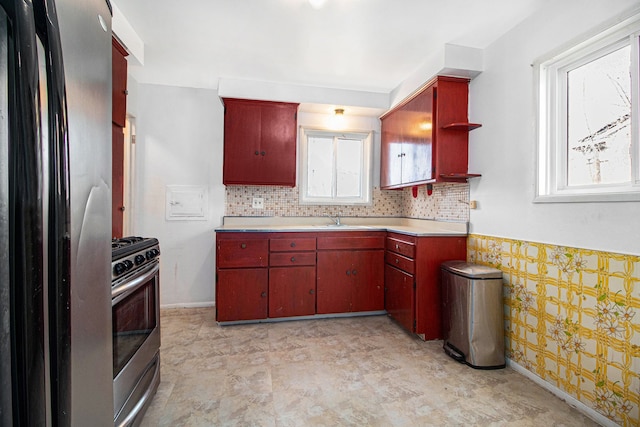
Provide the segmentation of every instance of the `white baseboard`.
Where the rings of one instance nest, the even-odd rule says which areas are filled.
[[[507,359],[507,366],[526,377],[530,379],[556,396],[585,415],[603,426],[610,427],[619,427],[619,424],[618,424],[599,413],[557,387],[544,380],[532,372],[519,365],[510,359]]]
[[[182,308],[196,308],[211,307],[215,307],[215,301],[211,301],[209,302],[187,303],[164,304],[161,304],[160,307],[161,309]]]

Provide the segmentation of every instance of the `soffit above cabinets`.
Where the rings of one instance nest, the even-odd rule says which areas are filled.
[[[390,93],[415,72],[423,69],[433,54],[447,44],[483,49],[534,12],[550,5],[550,0],[500,0],[482,1],[472,0],[428,2],[421,0],[403,0],[402,5],[386,0],[327,0],[321,9],[316,10],[305,0],[196,1],[186,4],[169,0],[147,0],[133,1],[113,0],[121,14],[113,19],[124,19],[144,45],[144,65],[131,64],[131,74],[138,82],[186,87],[217,89],[220,78],[227,78],[379,93]],[[424,76],[423,83],[430,78],[431,74]]]

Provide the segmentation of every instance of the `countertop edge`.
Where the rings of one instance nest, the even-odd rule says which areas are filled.
[[[276,227],[272,228],[260,227],[253,228],[247,227],[217,228],[213,230],[217,233],[244,232],[269,233],[317,232],[319,233],[330,232],[345,232],[372,231],[391,232],[419,237],[424,236],[467,236],[469,232],[461,232],[448,230],[444,231],[427,231],[400,229],[389,226],[381,226],[377,227],[369,226],[346,226],[324,227]]]

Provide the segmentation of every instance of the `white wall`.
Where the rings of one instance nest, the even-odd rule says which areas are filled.
[[[214,228],[220,225],[224,211],[224,188],[222,184],[222,174],[223,108],[216,91],[145,84],[138,84],[137,91],[136,183],[135,187],[136,209],[134,221],[134,232],[139,235],[159,238],[161,250],[161,306],[210,304],[214,301],[215,255],[215,241]],[[209,206],[208,219],[204,221],[165,221],[165,194],[167,185],[202,185],[208,188]]]
[[[526,20],[489,47],[484,52],[484,71],[470,83],[470,120],[484,125],[470,134],[470,171],[482,173],[482,177],[471,182],[471,199],[478,201],[479,209],[470,211],[471,233],[631,254],[640,254],[640,202],[614,203],[572,203],[534,204],[536,153],[534,71],[531,65],[536,59],[627,11],[638,6],[637,0],[566,0],[553,3],[553,8],[546,8]]]

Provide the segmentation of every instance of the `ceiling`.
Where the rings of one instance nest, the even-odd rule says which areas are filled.
[[[327,0],[323,7],[315,9],[305,0],[112,0],[144,43],[144,66],[130,65],[130,72],[138,82],[178,86],[216,89],[220,78],[240,79],[372,92],[389,93],[423,64],[430,54],[448,43],[483,49],[538,9],[548,4],[547,0]]]

